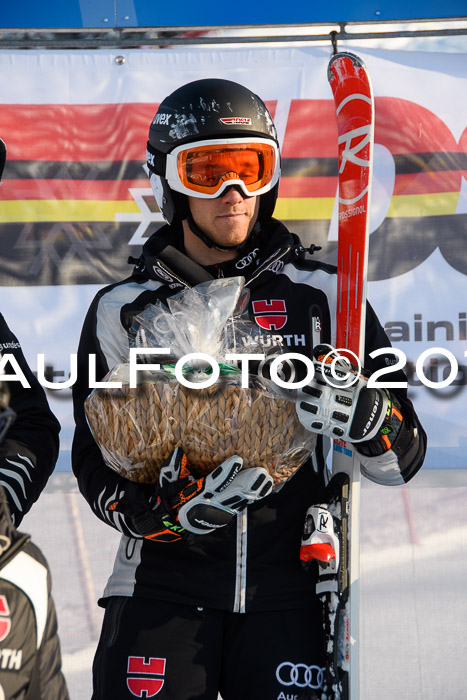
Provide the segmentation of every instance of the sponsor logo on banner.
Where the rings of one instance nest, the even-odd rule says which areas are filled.
[[[128,656],[128,668],[127,687],[134,696],[141,698],[148,698],[157,695],[161,690],[164,684],[164,678],[166,663],[166,658],[161,658],[151,657],[146,661],[145,657],[133,656]]]
[[[274,299],[272,300],[263,300],[253,301],[252,304],[256,323],[261,327],[270,331],[274,330],[277,331],[283,328],[286,324],[288,316],[287,316],[285,300],[279,299]]]

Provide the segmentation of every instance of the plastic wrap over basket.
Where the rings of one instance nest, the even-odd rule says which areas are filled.
[[[169,371],[138,371],[138,385],[131,388],[129,364],[123,363],[113,369],[106,379],[110,388],[95,388],[87,399],[85,407],[90,428],[107,464],[120,474],[131,480],[146,483],[154,483],[164,462],[176,447],[181,446],[193,471],[201,476],[209,473],[228,457],[237,454],[244,459],[244,468],[263,467],[270,471],[276,485],[283,483],[303,464],[313,451],[316,438],[302,427],[296,415],[294,398],[280,394],[270,380],[250,375],[247,388],[242,388],[240,371],[224,374],[209,388],[190,388],[177,381]],[[174,357],[181,357],[189,351],[206,352],[217,358],[228,352],[257,352],[262,348],[255,345],[255,326],[232,315],[240,302],[244,307],[245,299],[242,277],[205,283],[169,299],[169,310],[161,305],[151,305],[136,319],[135,336],[139,347],[170,347]]]

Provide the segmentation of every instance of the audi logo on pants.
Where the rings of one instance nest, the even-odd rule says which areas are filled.
[[[277,668],[276,673],[276,677],[280,684],[286,686],[295,686],[299,688],[309,688],[317,690],[321,688],[324,680],[324,668],[314,665],[309,666],[303,663],[295,664],[288,662],[282,662]]]

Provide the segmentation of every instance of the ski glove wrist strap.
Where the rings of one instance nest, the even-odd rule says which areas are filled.
[[[357,451],[368,457],[379,456],[390,450],[400,434],[404,419],[402,415],[400,404],[394,395],[385,390],[387,397],[387,407],[383,422],[380,426],[377,435],[371,440],[359,443],[356,446]]]

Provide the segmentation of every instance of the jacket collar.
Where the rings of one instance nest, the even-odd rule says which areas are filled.
[[[141,256],[137,261],[129,259],[136,264],[133,274],[137,277],[156,279],[169,285],[175,289],[192,285],[210,278],[241,276],[245,277],[247,283],[269,269],[276,260],[288,258],[289,254],[303,249],[297,236],[289,232],[281,222],[272,219],[262,225],[260,230],[250,237],[249,243],[236,258],[216,265],[204,266],[197,265],[183,253],[183,232],[181,227],[164,226],[151,236],[144,245]],[[179,252],[179,256],[167,254],[174,249]],[[197,275],[197,267],[199,274],[199,281]]]

